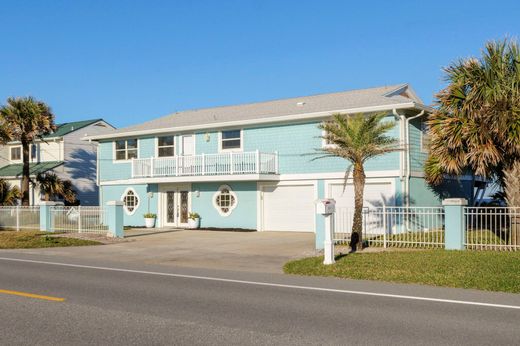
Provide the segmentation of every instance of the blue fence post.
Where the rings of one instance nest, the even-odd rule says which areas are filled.
[[[52,232],[54,231],[52,225],[51,212],[51,208],[57,204],[55,202],[47,201],[43,201],[41,202],[40,203],[40,231],[47,232]]]
[[[468,203],[466,199],[462,198],[452,198],[443,200],[443,204],[445,212],[445,250],[464,250],[465,248],[464,243],[465,227],[464,208]]]
[[[108,201],[106,205],[106,216],[108,227],[108,231],[109,235],[115,237],[120,238],[124,238],[124,231],[123,208],[123,202],[119,201]]]

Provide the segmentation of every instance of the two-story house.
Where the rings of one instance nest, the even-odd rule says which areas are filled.
[[[111,132],[116,128],[101,119],[88,120],[59,124],[54,132],[46,136],[41,140],[36,140],[30,149],[30,166],[31,178],[35,180],[37,173],[53,172],[63,179],[70,179],[81,205],[99,205],[99,195],[97,181],[97,142],[87,142],[82,140],[85,136],[106,134]],[[22,148],[20,142],[12,142],[0,147],[0,178],[7,180],[11,185],[20,187],[22,172]],[[32,206],[38,204],[42,197],[37,184],[30,184],[30,202]]]
[[[159,227],[185,227],[191,211],[201,214],[201,227],[240,228],[273,231],[294,231],[315,232],[324,228],[323,218],[315,216],[315,199],[328,197],[335,198],[339,208],[353,206],[353,189],[350,180],[344,190],[344,174],[350,163],[340,158],[314,159],[323,146],[329,145],[322,140],[318,125],[335,113],[384,112],[388,114],[385,120],[394,122],[396,126],[388,133],[401,141],[404,149],[366,162],[365,205],[369,207],[383,205],[438,205],[442,196],[471,196],[471,184],[463,180],[447,183],[439,194],[430,188],[424,181],[423,166],[426,155],[427,137],[423,123],[431,108],[425,106],[408,84],[398,85],[230,106],[184,111],[101,135],[88,136],[90,140],[99,142],[99,171],[100,199],[103,204],[110,200],[124,201],[125,225],[144,225],[143,214],[147,212],[157,213]]]

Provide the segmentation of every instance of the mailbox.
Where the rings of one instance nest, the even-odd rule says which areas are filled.
[[[316,201],[316,210],[317,214],[319,214],[326,215],[335,213],[335,207],[336,201],[333,199],[320,199]]]

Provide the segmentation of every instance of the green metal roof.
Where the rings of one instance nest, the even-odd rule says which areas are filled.
[[[99,119],[94,119],[81,121],[71,122],[67,123],[57,124],[57,128],[55,132],[43,137],[46,138],[61,137],[79,129],[85,127],[102,120],[101,118],[97,118]]]
[[[48,161],[50,162],[34,163],[30,163],[30,175],[34,175],[45,172],[54,168],[64,163],[61,161]],[[11,164],[0,168],[0,177],[21,177],[22,175],[23,163],[17,164]]]

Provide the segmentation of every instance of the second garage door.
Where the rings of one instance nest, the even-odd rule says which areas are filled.
[[[262,205],[262,229],[266,231],[285,231],[308,232],[314,232],[314,221],[315,209],[314,202],[315,198],[313,185],[279,185],[277,186],[264,186],[262,189],[263,194]]]

